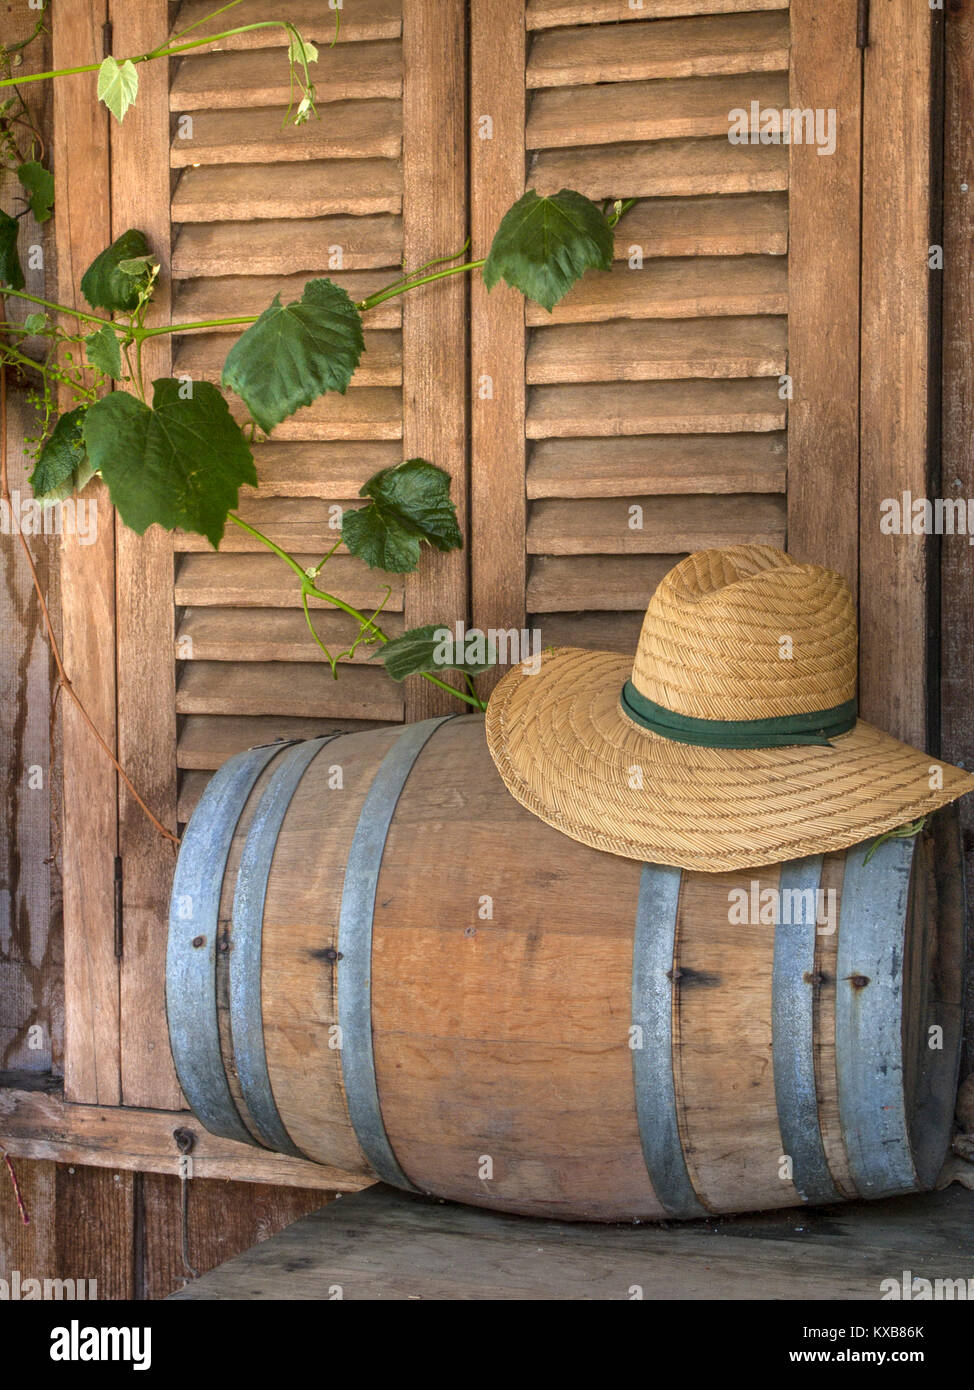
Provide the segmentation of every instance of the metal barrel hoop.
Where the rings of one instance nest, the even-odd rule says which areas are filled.
[[[257,1143],[241,1118],[230,1091],[221,1051],[216,990],[219,909],[225,871],[236,827],[255,783],[272,760],[295,742],[290,740],[247,750],[231,758],[210,778],[183,836],[173,880],[167,941],[166,996],[170,1044],[178,1079],[191,1108],[209,1132],[252,1145]]]
[[[902,1025],[906,928],[915,840],[894,838],[876,845],[861,844],[848,851],[840,912],[836,991],[836,1060],[840,1122],[850,1169],[861,1196],[873,1198],[914,1190],[919,1184],[913,1158],[905,1100]]]
[[[631,1041],[635,1101],[643,1156],[654,1191],[669,1215],[683,1218],[709,1215],[693,1189],[678,1126],[673,1059],[673,1010],[676,931],[682,873],[681,869],[646,863],[641,871],[634,937],[631,1019],[633,1028],[640,1030]]]
[[[813,856],[783,863],[779,883],[779,912],[775,927],[772,991],[772,1052],[775,1095],[783,1152],[791,1161],[793,1182],[804,1201],[820,1203],[842,1200],[828,1165],[821,1128],[815,1074],[815,1044],[814,1021],[817,912],[823,856]],[[790,903],[799,905],[798,915],[783,921],[786,894]]]

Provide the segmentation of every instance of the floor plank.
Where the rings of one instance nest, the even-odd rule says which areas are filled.
[[[901,1278],[904,1268],[920,1278],[958,1277],[973,1270],[974,1195],[955,1186],[942,1192],[881,1202],[655,1226],[568,1224],[513,1217],[414,1196],[378,1186],[329,1204],[173,1295],[173,1299],[324,1300],[331,1298],[384,1300],[630,1300],[636,1287],[644,1299],[799,1300],[879,1299],[884,1278]]]

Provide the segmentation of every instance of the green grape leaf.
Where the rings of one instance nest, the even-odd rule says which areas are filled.
[[[453,629],[443,624],[432,624],[409,630],[376,650],[371,659],[381,659],[392,679],[400,682],[410,675],[427,672],[436,675],[450,669],[460,670],[472,676],[486,672],[496,663],[496,654],[488,649],[483,634],[468,633],[463,643],[456,644]],[[484,647],[484,661],[471,660],[467,660],[470,639]]]
[[[35,498],[45,501],[61,501],[75,491],[80,491],[94,473],[86,456],[83,429],[85,408],[81,407],[63,414],[57,419],[53,431],[40,448],[33,471],[29,479]]]
[[[151,254],[147,254],[118,261],[118,269],[122,274],[135,278],[144,278],[157,268],[157,263]]]
[[[92,465],[100,472],[124,524],[140,535],[153,523],[171,531],[175,526],[205,536],[216,549],[223,535],[228,512],[237,505],[240,485],[258,483],[251,450],[219,390],[210,383],[194,382],[190,388],[175,379],[165,378],[154,381],[152,408],[120,390],[98,400],[86,413],[84,435]]]
[[[365,348],[360,315],[345,289],[324,278],[306,283],[301,300],[282,306],[279,294],[254,324],[243,333],[230,350],[224,364],[222,383],[241,397],[265,434],[302,406],[307,406],[329,389],[344,394]]]
[[[19,228],[18,220],[0,210],[0,283],[14,290],[23,290],[25,281],[17,250],[17,243]]]
[[[89,305],[94,308],[102,308],[112,312],[133,312],[138,306],[142,282],[127,271],[122,269],[123,263],[135,258],[146,258],[145,276],[150,276],[154,263],[144,234],[135,228],[124,233],[95,259],[81,277],[81,290]]]
[[[120,65],[114,57],[109,56],[104,59],[98,71],[97,96],[120,123],[123,119],[127,111],[136,99],[139,83],[138,71],[130,60],[124,60]]]
[[[299,33],[295,30],[290,38],[288,55],[291,63],[298,63],[305,67],[310,63],[318,61],[319,55],[318,49],[313,43],[303,40]]]
[[[120,343],[116,333],[110,325],[105,325],[84,338],[88,363],[114,380],[122,380],[122,364]]]
[[[462,548],[463,541],[456,517],[456,508],[449,495],[450,475],[420,457],[378,472],[360,489],[360,495],[372,499],[364,508],[347,510],[343,515],[342,534],[347,549],[373,567],[397,574],[416,570],[424,540],[440,551]]]
[[[28,314],[24,320],[24,326],[28,333],[37,334],[43,333],[47,325],[47,315],[41,312]]]
[[[482,273],[488,291],[501,279],[550,311],[590,267],[610,271],[613,261],[613,234],[601,210],[586,197],[570,189],[563,189],[553,196],[540,197],[530,189],[506,213],[496,232]]]
[[[41,223],[49,220],[52,215],[54,196],[54,177],[38,161],[28,161],[17,167],[17,175],[21,184],[30,196],[30,206],[36,220]]]

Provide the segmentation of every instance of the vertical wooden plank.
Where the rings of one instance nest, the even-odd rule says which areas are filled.
[[[27,561],[17,536],[5,533],[0,550],[0,762],[2,797],[0,852],[0,1072],[51,1072],[62,1010],[63,972],[60,925],[55,916],[52,889],[56,876],[51,853],[52,737],[52,666],[49,647]],[[23,445],[26,437],[37,434],[37,418],[22,389],[12,390],[8,370],[6,459],[8,483],[14,507],[32,494],[27,480],[34,462]],[[32,554],[40,583],[48,601],[57,566],[54,537],[24,536]]]
[[[116,774],[68,699],[61,706],[64,769],[63,848],[65,959],[65,1096],[75,1102],[114,1104],[120,1100],[119,1019],[119,974],[114,952],[113,908],[117,821]],[[79,74],[54,83],[54,110],[58,287],[61,303],[82,305],[79,283],[86,266],[110,243],[108,116],[97,100],[94,74]],[[116,747],[115,670],[115,550],[112,513],[105,489],[95,481],[85,490],[96,506],[97,534],[93,544],[82,546],[77,534],[63,537],[60,566],[62,591],[63,657],[69,678],[108,746]],[[82,0],[59,8],[54,18],[52,55],[55,68],[100,61],[103,56],[103,26],[107,18],[106,0]]]
[[[462,0],[403,0],[403,203],[404,259],[408,268],[460,250],[466,236],[466,6]],[[466,277],[457,275],[408,293],[403,302],[403,457],[423,457],[450,473],[461,531],[467,532]],[[425,547],[420,569],[406,581],[405,626],[413,627],[432,622],[452,623],[467,616],[467,558],[464,550],[441,554]],[[405,719],[414,721],[455,707],[455,701],[426,681],[412,679],[404,686]]]
[[[0,1172],[0,1277],[9,1283],[14,1271],[18,1271],[22,1280],[29,1278],[54,1278],[58,1275],[55,1241],[55,1188],[56,1166],[53,1162],[14,1160],[13,1164],[23,1205],[30,1222],[24,1226],[5,1164]]]
[[[84,1299],[124,1299],[133,1297],[133,1174],[107,1169],[61,1165],[46,1161],[15,1161],[15,1171],[30,1225],[23,1226],[5,1170],[0,1176],[0,1277],[9,1281],[14,1271],[19,1271],[22,1290],[25,1279],[68,1280],[85,1282]]]
[[[859,323],[861,131],[861,53],[856,44],[857,0],[836,0],[825,10],[813,0],[792,0],[790,10],[791,44],[790,103],[793,109],[835,112],[835,152],[826,155],[812,143],[790,145],[789,230],[789,371],[794,391],[788,414],[788,549],[797,559],[838,569],[856,592],[858,577]]]
[[[471,573],[473,624],[479,628],[520,629],[525,623],[526,563],[525,325],[523,296],[501,284],[488,294],[478,274],[471,283]],[[482,0],[471,8],[471,102],[470,137],[472,253],[476,259],[486,256],[500,219],[525,190],[524,132],[526,109],[525,74],[526,48],[523,0]],[[492,672],[478,681],[478,689],[489,690],[503,672]]]
[[[134,1209],[133,1192],[137,1174],[107,1168],[57,1165],[54,1206],[56,1267],[50,1273],[64,1279],[96,1281],[98,1300],[132,1299],[135,1295],[133,1249]]]
[[[921,535],[885,535],[880,532],[881,503],[909,492],[915,498],[927,498],[930,412],[928,407],[929,247],[931,166],[930,113],[932,90],[932,11],[910,0],[888,0],[871,6],[870,41],[864,57],[863,138],[861,471],[860,478],[860,699],[863,716],[902,738],[922,746],[927,739],[927,616],[930,543]]]
[[[117,523],[118,733],[120,761],[154,814],[172,830],[176,829],[176,730],[173,647],[173,551],[169,534],[155,526],[140,537]],[[125,1104],[174,1109],[181,1103],[168,1045],[163,988],[168,900],[175,850],[154,828],[123,786],[119,798],[119,848],[124,870],[123,918],[124,948],[121,971],[121,1020],[122,1093]],[[158,324],[169,320],[170,209],[168,63],[159,61],[141,66],[138,100],[121,125],[112,127],[112,229],[114,238],[133,226],[143,230],[162,267],[152,314]],[[112,0],[113,49],[116,54],[147,52],[165,39],[169,29],[167,0],[149,0],[137,6]],[[143,365],[147,381],[170,375],[170,341],[164,336],[148,343]]]
[[[974,367],[971,324],[974,320],[974,261],[969,250],[974,242],[974,85],[974,6],[969,0],[946,11],[944,193],[944,239],[942,495],[964,499],[974,498]],[[974,553],[965,535],[942,537],[941,713],[942,755],[950,761],[974,770],[974,648],[969,638],[974,631]],[[974,882],[974,808],[966,797],[959,804],[968,882]],[[974,955],[970,957],[967,977],[967,1009],[968,1025],[966,1070],[974,1070]],[[974,924],[968,923],[969,950],[974,953]]]
[[[51,718],[53,665],[30,570],[19,537],[13,527],[5,528],[0,554],[0,783],[3,796],[2,823],[6,831],[0,844],[0,1071],[49,1072],[52,1067],[52,1010],[60,1012],[58,1000],[63,994],[59,923],[55,921],[52,890],[57,879],[51,856],[52,740]],[[28,292],[47,298],[55,292],[53,246],[50,224],[39,225],[26,203],[23,189],[11,167],[0,169],[1,206],[19,216],[21,258]],[[37,434],[38,419],[14,370],[5,372],[7,414],[5,449],[8,485],[15,516],[32,491],[27,480],[34,460],[24,441]],[[50,534],[27,534],[23,538],[31,553],[53,622],[57,623],[57,539]],[[45,144],[50,144],[50,84],[35,84],[20,89]],[[28,40],[36,28],[37,14],[20,6],[6,18],[5,42]],[[45,32],[23,50],[23,74],[50,68],[49,37]],[[34,158],[39,154],[26,127],[15,124],[9,132],[22,156]],[[6,318],[22,322],[33,305],[0,295]]]
[[[325,1194],[316,1190],[284,1188],[265,1184],[230,1183],[196,1180],[190,1182],[187,1198],[188,1255],[193,1268],[200,1275],[271,1236],[300,1217],[325,1205]],[[182,1198],[179,1178],[147,1173],[141,1177],[144,1205],[143,1252],[143,1296],[151,1300],[162,1299],[191,1281],[182,1261]]]

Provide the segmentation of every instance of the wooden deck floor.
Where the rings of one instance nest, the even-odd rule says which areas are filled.
[[[651,1226],[565,1224],[509,1216],[410,1195],[380,1185],[334,1201],[172,1295],[172,1299],[319,1300],[340,1297],[353,1300],[610,1300],[643,1299],[796,1300],[881,1299],[883,1279],[912,1276],[974,1280],[974,1193],[955,1185],[941,1192],[879,1202]]]

